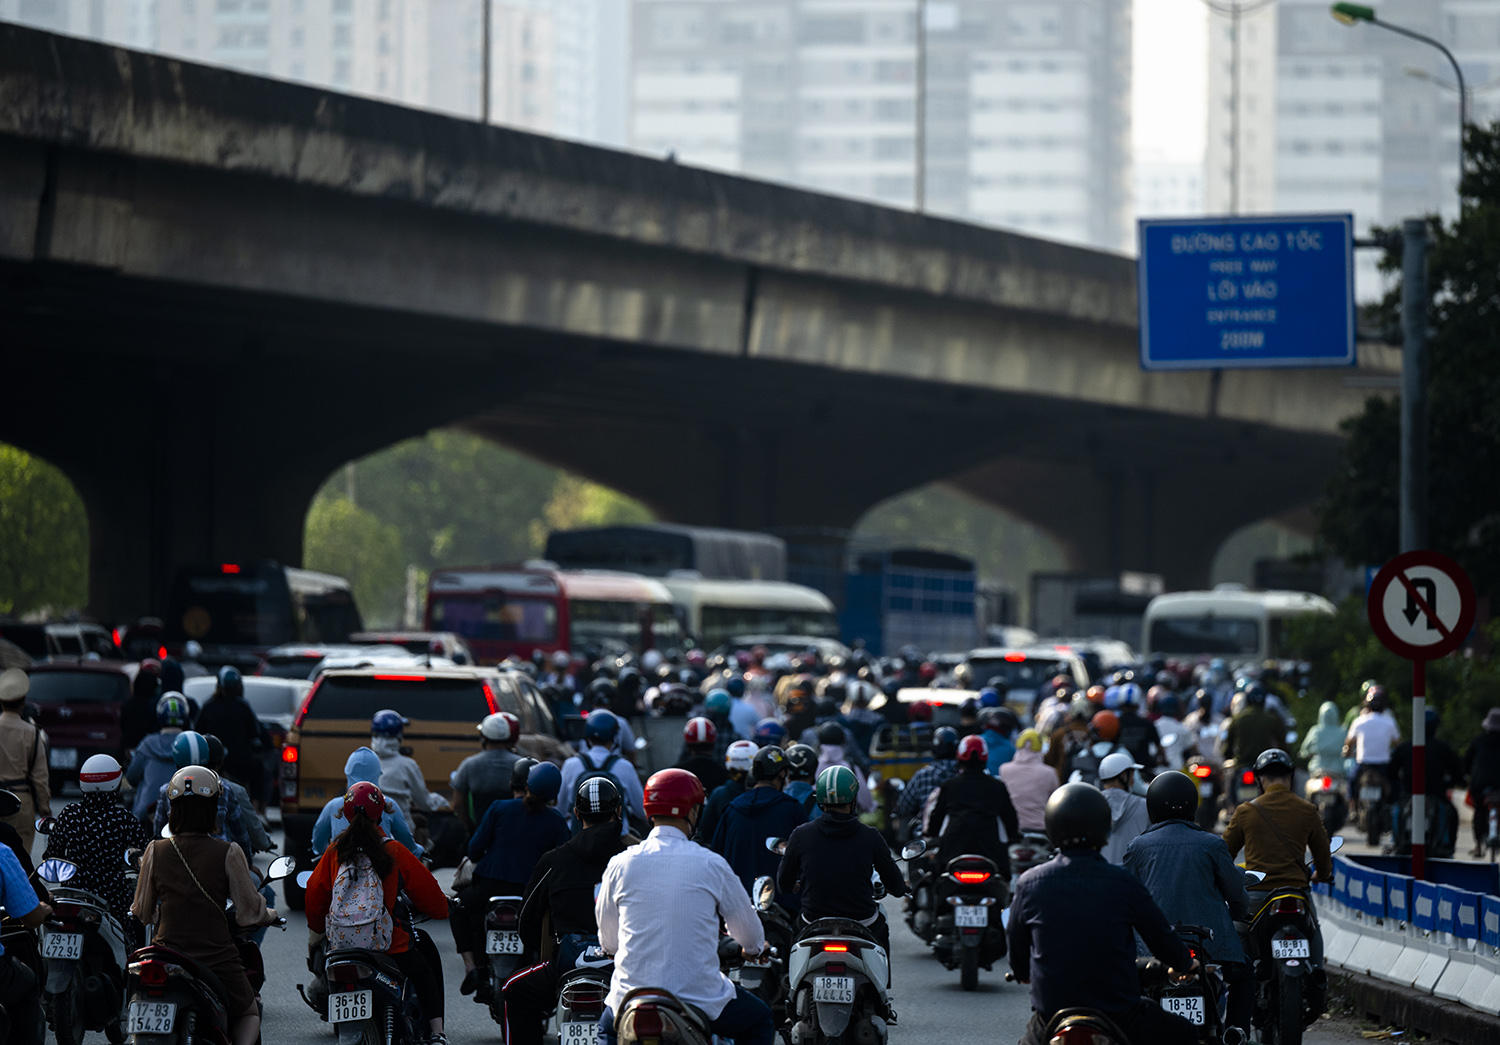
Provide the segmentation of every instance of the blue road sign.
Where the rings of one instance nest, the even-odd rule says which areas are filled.
[[[1281,216],[1140,220],[1138,275],[1140,358],[1145,370],[1270,368],[1355,365],[1352,215]]]

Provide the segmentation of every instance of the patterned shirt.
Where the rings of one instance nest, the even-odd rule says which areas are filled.
[[[921,811],[930,793],[943,783],[957,774],[958,765],[955,759],[939,759],[929,764],[916,772],[903,791],[897,807],[898,814],[903,820],[916,815]]]
[[[69,883],[95,893],[107,901],[116,917],[123,920],[133,898],[133,885],[127,882],[122,872],[124,855],[127,849],[144,849],[151,839],[145,825],[120,804],[118,792],[92,791],[83,793],[81,800],[66,807],[57,817],[44,853],[44,858],[63,858],[78,866],[78,880]]]

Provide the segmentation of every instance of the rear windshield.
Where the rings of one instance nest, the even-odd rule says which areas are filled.
[[[317,594],[301,594],[294,596],[298,604],[301,628],[301,640],[308,642],[337,643],[346,642],[350,634],[362,630],[363,624],[350,592],[336,589]]]
[[[101,703],[124,700],[128,696],[129,684],[125,675],[111,672],[57,672],[36,672],[31,675],[27,700],[40,704],[77,703]]]
[[[973,686],[980,688],[992,684],[992,680],[999,678],[1006,688],[1027,689],[1038,689],[1046,681],[1059,674],[1071,676],[1072,672],[1065,662],[1055,659],[1029,657],[1019,661],[1010,661],[1002,659],[969,659]]]
[[[503,595],[497,592],[488,592],[481,596],[437,596],[432,599],[430,610],[431,623],[435,629],[454,632],[467,640],[551,643],[557,639],[557,604],[554,600]]]
[[[290,594],[283,575],[278,570],[247,567],[244,572],[236,574],[184,569],[175,578],[165,622],[168,638],[177,641],[192,639],[208,644],[266,646],[295,641],[298,637]]]
[[[292,655],[266,657],[259,674],[264,677],[306,680],[310,678],[313,669],[323,658],[322,654],[312,656]]]
[[[747,634],[796,635],[819,637],[838,637],[838,622],[831,613],[819,610],[709,606],[705,605],[701,611],[701,639],[705,645],[711,648],[725,642],[730,636]]]
[[[270,716],[292,714],[296,712],[299,700],[297,687],[281,684],[258,685],[248,681],[245,688],[245,700],[257,716]]]
[[[1152,622],[1147,644],[1150,651],[1180,654],[1215,654],[1226,655],[1254,654],[1259,651],[1260,639],[1259,622],[1254,619],[1212,616],[1193,618],[1158,618]]]
[[[308,708],[308,719],[370,719],[376,710],[391,709],[412,720],[478,723],[490,712],[481,679],[437,678],[406,680],[391,677],[325,675]]]

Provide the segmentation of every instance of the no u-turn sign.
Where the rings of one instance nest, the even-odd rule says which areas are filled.
[[[1407,660],[1424,661],[1441,658],[1459,647],[1469,634],[1475,615],[1475,598],[1472,586],[1460,566],[1445,555],[1428,551],[1412,551],[1395,557],[1383,567],[1372,582],[1367,601],[1368,616],[1374,633],[1388,649]]]

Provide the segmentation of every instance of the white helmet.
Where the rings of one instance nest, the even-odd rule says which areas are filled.
[[[725,758],[726,769],[742,771],[748,773],[751,769],[754,758],[760,748],[754,743],[747,740],[740,740],[730,744],[726,751]]]
[[[662,654],[657,649],[649,649],[642,654],[641,661],[641,665],[644,670],[648,672],[655,672],[661,665],[664,659]]]
[[[489,741],[503,743],[516,738],[519,734],[519,720],[514,716],[504,711],[487,715],[477,727],[483,738]]]
[[[177,771],[171,779],[168,786],[168,799],[173,800],[186,795],[215,798],[221,794],[221,784],[218,775],[212,770],[199,766],[187,766]]]
[[[1130,754],[1123,752],[1114,752],[1102,759],[1099,768],[1099,775],[1101,782],[1112,780],[1129,770],[1140,770],[1144,768],[1141,764],[1135,762]]]
[[[103,753],[90,756],[80,768],[78,779],[81,790],[85,792],[97,791],[108,792],[119,791],[122,779],[122,770],[120,764],[112,757]]]

